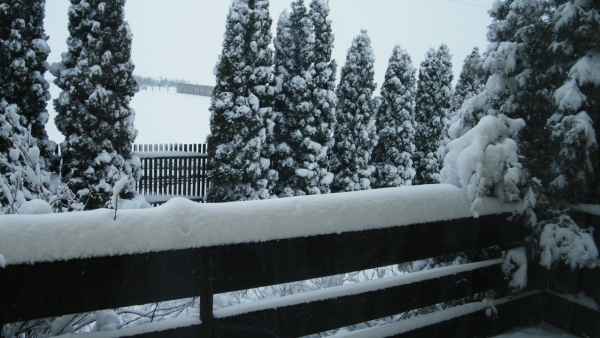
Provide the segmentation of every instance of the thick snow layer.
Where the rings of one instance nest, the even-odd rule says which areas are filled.
[[[505,260],[502,267],[504,272],[505,276],[510,277],[509,287],[519,290],[524,289],[527,284],[527,260],[526,251],[524,247],[520,247],[507,251],[505,255]]]
[[[519,131],[526,125],[522,119],[511,119],[502,115],[498,116],[484,116],[477,125],[460,137],[450,142],[448,147],[449,151],[444,160],[444,165],[440,174],[442,182],[452,184],[463,188],[468,198],[472,202],[473,212],[476,216],[479,197],[493,195],[507,202],[515,202],[520,201],[519,183],[523,181],[521,166],[518,159],[516,138]]]
[[[397,335],[420,328],[435,324],[486,309],[488,307],[500,304],[527,296],[540,291],[535,291],[528,293],[524,293],[518,296],[505,298],[497,300],[491,300],[485,299],[480,302],[475,302],[458,306],[441,311],[431,313],[403,320],[397,322],[368,329],[349,332],[336,333],[335,337],[369,338],[386,337]]]
[[[52,214],[53,212],[52,208],[49,203],[44,200],[40,199],[36,199],[25,202],[21,205],[18,210],[18,214]]]
[[[184,317],[180,317],[163,321],[154,322],[131,327],[124,328],[119,330],[83,333],[68,333],[56,337],[58,338],[113,338],[134,336],[146,333],[163,331],[172,329],[202,324],[199,318],[193,317]]]
[[[223,308],[214,312],[214,317],[219,318],[228,317],[250,312],[283,307],[352,295],[364,293],[417,282],[425,280],[433,279],[481,268],[502,263],[502,258],[493,260],[456,266],[445,267],[380,279],[371,280],[366,282],[349,284],[303,293],[277,298],[270,298],[253,302],[245,303],[235,306]]]
[[[27,263],[124,254],[151,252],[224,244],[260,241],[363,230],[444,220],[471,217],[470,203],[458,187],[445,184],[438,184],[334,194],[295,197],[279,199],[211,204],[198,204],[183,198],[175,198],[160,207],[142,210],[120,210],[117,219],[113,222],[114,210],[102,209],[81,212],[46,215],[0,215],[0,254],[4,255],[7,264]],[[494,198],[483,198],[477,210],[480,215],[515,211],[518,205],[504,204]]]

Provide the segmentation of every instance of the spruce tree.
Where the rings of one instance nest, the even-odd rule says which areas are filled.
[[[378,110],[376,125],[379,139],[373,151],[373,162],[377,169],[374,175],[374,186],[378,188],[411,185],[415,175],[412,158],[415,150],[414,140],[415,130],[415,103],[416,81],[415,74],[416,70],[413,65],[409,54],[396,45],[390,58],[381,92],[382,103]]]
[[[61,146],[62,154],[62,178],[81,199],[89,210],[104,207],[111,198],[113,184],[123,177],[129,177],[129,183],[121,197],[131,197],[135,192],[135,180],[141,175],[139,158],[131,156],[132,144],[137,134],[134,124],[135,113],[129,106],[131,98],[140,89],[133,76],[134,65],[130,58],[132,35],[128,24],[124,20],[124,10],[125,0],[106,1],[94,0],[72,0],[69,12],[69,26],[68,51],[62,55],[62,62],[52,65],[51,71],[56,78],[54,82],[62,91],[54,103],[57,116],[55,120],[57,127],[66,137]]]
[[[332,159],[332,170],[335,174],[335,179],[332,187],[334,192],[365,190],[370,189],[370,181],[375,168],[370,162],[372,151],[377,142],[376,126],[375,125],[376,113],[372,96],[376,86],[374,79],[374,70],[373,65],[375,60],[370,39],[366,31],[362,30],[360,34],[354,39],[348,51],[345,64],[341,70],[340,82],[337,89],[338,105],[336,110],[337,126],[335,132],[335,142]]]
[[[44,32],[43,23],[45,8],[45,0],[26,1],[22,0],[8,0],[0,4],[0,74],[0,97],[4,98],[7,104],[16,104],[22,119],[22,126],[30,129],[31,136],[37,140],[37,145],[41,153],[39,158],[41,168],[56,171],[58,170],[59,158],[53,154],[57,145],[48,139],[45,125],[48,121],[47,102],[51,97],[48,91],[49,85],[43,76],[48,67],[46,60],[50,52],[47,42],[48,38]]]
[[[485,88],[487,78],[483,66],[484,58],[480,55],[478,47],[474,47],[473,52],[465,58],[462,69],[457,82],[452,99],[452,112],[457,111],[462,106],[463,102],[481,93]]]
[[[451,103],[451,83],[453,78],[451,58],[448,47],[442,44],[437,51],[430,49],[426,54],[426,58],[421,64],[416,95],[415,119],[418,125],[415,140],[416,149],[414,163],[416,174],[413,184],[432,184],[439,183],[439,173],[443,159],[438,158],[437,153],[443,139],[444,120],[447,119]]]
[[[274,148],[267,143],[272,137],[273,122],[272,110],[269,103],[273,95],[272,90],[268,85],[271,77],[272,51],[269,47],[271,40],[271,21],[268,9],[268,1],[248,0],[233,0],[228,14],[222,52],[215,68],[216,84],[213,90],[210,109],[211,113],[210,123],[211,133],[207,138],[209,161],[207,165],[210,185],[207,195],[207,202],[222,202],[263,199],[270,198],[274,183],[277,179],[277,173],[270,169],[270,157]]]

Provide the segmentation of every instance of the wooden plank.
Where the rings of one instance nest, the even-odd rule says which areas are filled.
[[[76,313],[192,297],[200,295],[198,280],[201,269],[201,248],[175,251],[108,257],[18,265],[10,265],[0,271],[0,323],[4,323]]]
[[[503,288],[506,283],[502,279],[502,269],[500,264],[456,274],[359,294],[334,298],[289,306],[257,311],[224,318],[216,318],[214,324],[215,335],[221,337],[297,337],[325,331],[397,314],[419,308],[465,297],[490,290]]]
[[[596,337],[600,337],[600,312],[583,306],[551,293],[545,291],[545,304],[543,312],[545,322],[560,329],[571,333],[577,336]]]
[[[500,334],[514,328],[539,325],[542,321],[543,303],[544,298],[542,292],[520,298],[501,304],[495,306],[497,310],[497,317],[488,317],[484,311],[480,311],[432,325],[424,327],[404,333],[390,336],[390,337],[407,338],[420,338],[424,337],[433,338],[438,338],[454,337],[459,338],[482,337],[487,337]]]
[[[125,337],[146,338],[195,338],[202,337],[201,333],[202,331],[202,324],[196,325],[178,328],[165,330],[161,331],[157,331],[146,333],[130,336]],[[82,335],[82,338],[86,337]],[[76,336],[72,337],[75,338]]]
[[[262,242],[239,244],[215,247],[215,293],[220,293],[344,273],[472,250],[499,245],[504,246],[519,243],[529,234],[529,230],[524,226],[505,221],[507,214],[403,226],[380,229]]]
[[[204,252],[202,264],[202,282],[203,280],[200,303],[200,315],[202,323],[202,337],[213,337],[213,326],[214,322],[213,313],[213,284],[214,260],[211,252],[207,250]]]

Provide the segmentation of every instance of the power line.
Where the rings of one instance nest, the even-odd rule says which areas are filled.
[[[490,7],[479,5],[467,2],[460,1],[456,0],[449,0],[455,2],[469,5],[483,8],[490,9]]]

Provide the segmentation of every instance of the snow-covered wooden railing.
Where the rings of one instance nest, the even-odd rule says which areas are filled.
[[[0,323],[5,323],[200,296],[200,318],[184,318],[84,336],[93,337],[272,337],[301,336],[363,322],[492,290],[496,291],[497,300],[471,303],[428,315],[420,316],[373,330],[347,333],[367,337],[407,336],[448,337],[486,336],[520,325],[534,325],[543,321],[545,293],[533,291],[512,297],[502,272],[504,260],[497,259],[403,275],[233,306],[213,311],[213,294],[345,273],[495,246],[508,250],[521,245],[529,229],[506,219],[515,208],[487,198],[478,208],[479,218],[473,218],[468,201],[459,189],[446,184],[271,200],[215,204],[198,204],[179,198],[153,209],[119,211],[113,222],[114,211],[107,209],[68,214],[3,216],[0,225],[0,258],[6,267],[0,269]]]
[[[174,197],[183,197],[195,201],[203,201],[207,187],[206,171],[207,151],[206,144],[134,144],[133,149],[133,155],[140,158],[142,165],[142,176],[138,182],[138,192],[145,197],[150,204],[159,205]]]

